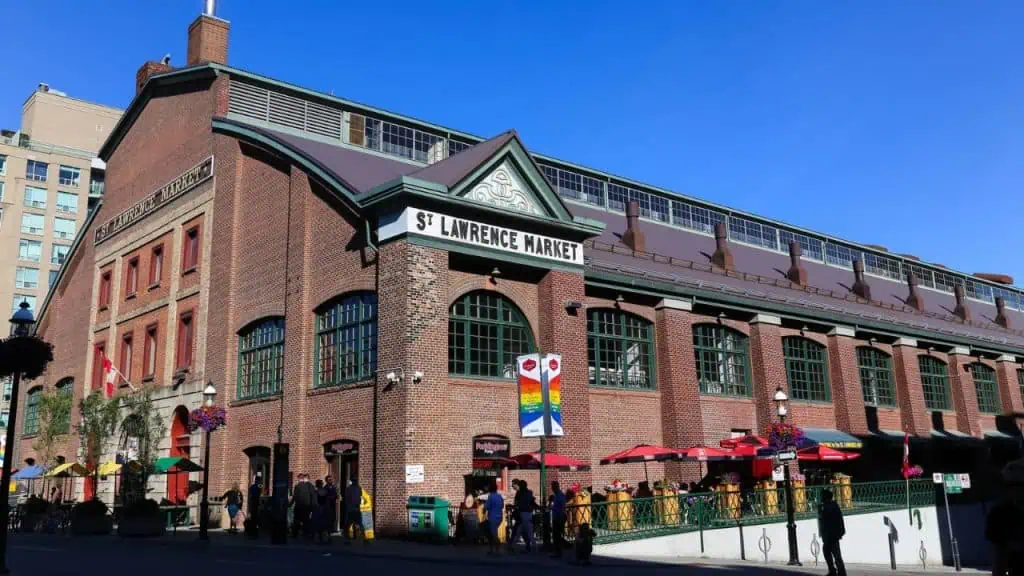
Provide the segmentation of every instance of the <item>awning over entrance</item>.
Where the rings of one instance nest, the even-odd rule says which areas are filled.
[[[816,444],[836,449],[858,449],[862,448],[862,441],[859,439],[845,432],[834,429],[814,428],[803,428],[804,438]]]

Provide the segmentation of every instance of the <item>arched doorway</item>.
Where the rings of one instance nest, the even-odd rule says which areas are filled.
[[[179,405],[174,412],[170,432],[171,443],[170,456],[189,458],[191,437],[188,428],[189,413],[185,407]],[[167,475],[167,484],[166,489],[167,499],[176,504],[185,504],[189,493],[189,472],[175,472]]]
[[[328,464],[329,474],[335,478],[340,490],[343,490],[349,480],[358,481],[359,459],[359,443],[355,441],[342,439],[325,443],[323,446],[324,450],[324,456]]]
[[[249,460],[249,471],[246,483],[249,485],[258,478],[262,487],[262,495],[269,496],[271,488],[270,475],[271,449],[265,446],[252,446],[243,450]]]

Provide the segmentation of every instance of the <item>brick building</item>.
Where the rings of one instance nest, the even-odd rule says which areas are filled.
[[[949,453],[986,459],[1018,431],[998,416],[1021,411],[1024,294],[1003,276],[964,274],[875,246],[859,245],[531,153],[513,130],[486,140],[246,72],[227,65],[227,22],[204,14],[190,27],[186,67],[147,63],[139,71],[136,98],[100,152],[108,167],[104,202],[86,223],[54,290],[39,311],[39,333],[57,345],[56,361],[45,377],[24,387],[29,394],[71,377],[77,398],[99,387],[99,349],[133,380],[155,390],[170,424],[162,450],[199,455],[199,438],[185,433],[181,417],[199,404],[202,387],[212,381],[229,413],[229,425],[213,435],[211,467],[214,494],[255,474],[270,475],[270,449],[279,437],[290,445],[290,470],[357,478],[375,494],[380,528],[398,530],[405,526],[404,499],[413,493],[459,497],[473,477],[473,438],[489,434],[509,438],[512,454],[534,450],[538,442],[519,439],[512,368],[516,354],[539,349],[563,354],[562,398],[566,436],[551,443],[554,451],[595,463],[592,471],[561,475],[597,487],[617,477],[634,482],[642,478],[642,468],[597,466],[600,456],[641,443],[688,447],[763,428],[775,417],[771,396],[779,385],[790,392],[792,420],[822,438],[856,439],[880,458],[898,450],[904,430],[915,436],[915,458],[937,470],[949,465]],[[899,473],[898,455],[888,468],[866,453],[863,477]],[[650,477],[692,475],[688,468],[654,465]],[[423,483],[406,483],[405,465],[423,465]]]

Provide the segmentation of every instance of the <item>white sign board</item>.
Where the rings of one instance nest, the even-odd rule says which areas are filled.
[[[425,475],[424,465],[420,464],[407,464],[405,468],[406,482],[408,484],[415,484],[424,483]]]
[[[792,461],[797,459],[797,455],[795,451],[789,450],[790,451],[777,452],[777,459],[781,462],[785,462]]]
[[[968,473],[959,474],[959,482],[962,489],[970,489],[971,485],[970,477]]]
[[[773,481],[780,482],[784,481],[785,477],[784,468],[783,466],[777,466],[773,468],[772,477]]]
[[[934,485],[935,484],[943,484],[943,474],[941,473],[933,473],[933,477],[932,477]]]
[[[583,247],[581,243],[482,223],[462,218],[411,207],[407,207],[399,213],[382,219],[378,232],[378,240],[382,241],[405,234],[412,234],[470,246],[533,257],[545,260],[580,266],[584,264]]]

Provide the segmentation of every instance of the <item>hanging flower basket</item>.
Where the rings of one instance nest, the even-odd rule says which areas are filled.
[[[21,373],[24,378],[30,380],[37,378],[43,374],[48,364],[53,361],[53,345],[36,336],[16,336],[0,341],[0,377],[11,376],[16,373]]]
[[[924,471],[920,465],[914,465],[904,468],[903,473],[905,479],[916,478],[922,476]]]
[[[776,450],[785,450],[799,446],[803,436],[803,430],[790,423],[775,422],[768,428],[769,446]]]
[[[224,408],[215,406],[210,407],[205,406],[193,410],[190,414],[188,425],[190,432],[194,432],[200,428],[208,432],[212,432],[226,424],[226,411]]]

